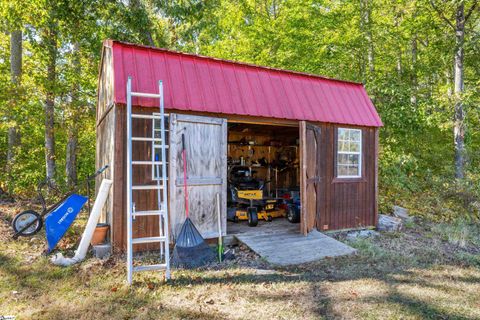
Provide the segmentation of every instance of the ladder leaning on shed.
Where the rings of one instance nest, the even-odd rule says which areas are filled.
[[[161,270],[165,270],[165,278],[170,280],[170,266],[169,245],[168,222],[167,180],[166,153],[165,122],[163,90],[163,83],[159,80],[159,93],[144,93],[132,91],[132,82],[131,77],[128,77],[127,86],[127,191],[127,281],[131,285],[133,272],[140,271]],[[160,259],[162,263],[150,265],[136,266],[133,265],[133,244],[159,243],[160,249]],[[159,216],[159,235],[154,237],[133,238],[132,229],[133,222],[136,216]],[[144,191],[157,190],[157,208],[152,210],[138,211],[135,210],[135,203],[132,198],[133,190]],[[146,114],[132,114],[132,97],[154,98],[159,100],[160,113],[148,115]],[[155,166],[153,177],[157,183],[156,185],[133,185],[132,181],[133,165],[150,165]],[[152,161],[132,161],[132,142],[152,142]],[[132,137],[132,119],[148,119],[152,120],[152,137]],[[156,137],[155,121],[160,121],[160,138]],[[155,147],[160,147],[161,151],[161,159],[155,158]]]

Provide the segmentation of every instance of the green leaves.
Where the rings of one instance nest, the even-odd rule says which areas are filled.
[[[22,142],[14,169],[15,179],[12,186],[15,192],[32,192],[35,180],[44,176],[43,103],[47,89],[55,91],[56,155],[59,169],[64,164],[67,129],[73,123],[79,123],[78,169],[80,178],[94,169],[96,87],[102,40],[109,38],[202,54],[223,58],[312,73],[364,83],[382,117],[385,127],[381,129],[380,192],[385,208],[397,201],[411,201],[434,184],[440,186],[452,176],[453,158],[452,119],[452,97],[454,40],[449,29],[427,1],[345,0],[218,0],[196,1],[132,0],[119,1],[97,0],[58,1],[54,0],[0,1],[0,90],[0,118],[5,119],[0,126],[0,166],[5,167],[6,136],[8,124],[19,124]],[[467,148],[470,155],[468,180],[480,181],[479,133],[480,76],[478,9],[466,24],[471,31],[465,37],[465,92],[462,97],[467,115]],[[13,89],[9,81],[9,38],[6,33],[17,28],[24,30],[24,69],[21,87]],[[54,82],[47,81],[48,48],[54,45],[58,48],[55,64],[57,76]],[[456,2],[436,2],[438,7],[451,20]],[[42,32],[53,25],[57,33],[55,43]],[[0,172],[2,188],[8,179]],[[469,0],[465,2],[467,10],[475,0]],[[81,68],[74,67],[77,60]]]

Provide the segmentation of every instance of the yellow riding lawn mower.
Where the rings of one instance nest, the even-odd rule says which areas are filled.
[[[231,221],[236,222],[244,220],[248,220],[248,225],[252,227],[257,226],[259,220],[264,220],[270,222],[275,218],[280,217],[285,217],[285,209],[280,207],[285,201],[280,198],[273,198],[265,197],[263,190],[265,183],[261,180],[257,179],[253,177],[254,172],[248,167],[244,166],[233,166],[229,171],[229,191],[227,218]]]

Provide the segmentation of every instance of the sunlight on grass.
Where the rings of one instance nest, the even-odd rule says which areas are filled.
[[[477,225],[473,225],[468,223],[464,220],[457,220],[450,224],[444,223],[440,223],[433,226],[432,231],[443,239],[447,241],[452,244],[457,245],[460,247],[465,248],[469,242],[473,243],[478,246],[480,244],[480,240],[479,235],[480,229]]]
[[[320,319],[324,318],[361,319],[407,319],[480,318],[480,281],[479,256],[474,246],[479,236],[470,232],[463,248],[443,237],[447,229],[423,228],[413,225],[404,233],[384,234],[372,239],[357,239],[348,243],[358,249],[358,254],[294,267],[260,270],[240,265],[222,266],[214,270],[174,270],[172,281],[165,283],[162,273],[137,273],[132,286],[127,286],[124,257],[117,257],[104,261],[89,257],[80,264],[65,268],[51,265],[47,258],[40,255],[44,242],[42,235],[35,240],[22,238],[15,242],[7,237],[0,241],[0,309],[3,313],[17,315],[19,319],[252,319]],[[5,225],[0,221],[0,232],[7,230]]]

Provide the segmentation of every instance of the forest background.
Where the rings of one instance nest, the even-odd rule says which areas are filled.
[[[3,197],[27,198],[34,194],[37,182],[49,176],[60,188],[67,189],[95,170],[95,121],[96,91],[102,41],[108,38],[273,67],[311,73],[364,83],[385,125],[380,131],[379,190],[381,212],[388,212],[394,204],[409,208],[413,214],[443,221],[462,219],[473,223],[480,218],[480,135],[479,125],[480,79],[480,12],[478,0],[320,0],[178,0],[127,0],[119,1],[97,0],[0,0],[0,192]]]

